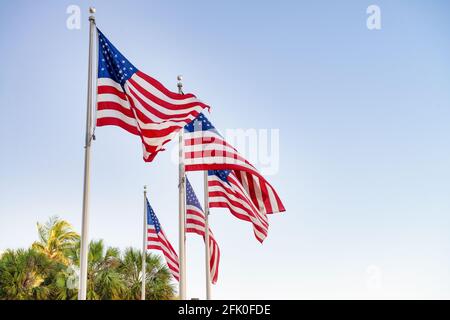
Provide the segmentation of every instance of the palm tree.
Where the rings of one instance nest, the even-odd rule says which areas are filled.
[[[109,247],[105,249],[102,239],[97,241],[91,241],[89,245],[88,264],[88,272],[87,276],[88,280],[87,287],[87,299],[98,300],[121,299],[127,289],[118,270],[120,263],[120,251],[116,248]],[[78,266],[80,259],[80,247],[78,244],[73,251],[69,254],[74,264]]]
[[[2,254],[0,261],[0,299],[28,300],[33,299],[45,299],[49,297],[51,291],[44,284],[49,272],[52,268],[53,262],[41,253],[31,249],[26,250],[22,249],[16,250],[8,250]]]
[[[37,222],[37,226],[39,237],[39,241],[37,241],[32,244],[32,248],[42,253],[51,259],[62,263],[68,265],[70,262],[67,257],[68,251],[72,250],[74,246],[79,238],[79,235],[74,231],[72,226],[69,222],[59,219],[57,216],[50,218],[48,222],[43,225]]]
[[[172,299],[174,295],[174,287],[170,282],[171,278],[171,274],[167,267],[162,262],[161,257],[150,253],[146,253],[146,299],[151,300],[163,300]],[[140,299],[141,295],[142,275],[142,253],[138,250],[131,248],[127,248],[124,253],[119,269],[127,289],[124,299]]]

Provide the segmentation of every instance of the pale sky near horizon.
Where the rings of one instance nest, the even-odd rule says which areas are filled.
[[[36,221],[44,222],[53,214],[69,221],[80,232],[81,218],[88,42],[87,7],[92,4],[97,8],[97,25],[109,39],[137,68],[176,91],[176,76],[183,73],[185,92],[192,92],[213,107],[209,119],[222,133],[229,129],[279,129],[280,160],[278,173],[268,176],[288,210],[283,214],[270,216],[270,232],[263,246],[256,241],[250,225],[219,209],[212,210],[211,227],[221,248],[221,264],[218,284],[213,287],[213,297],[219,299],[450,298],[450,4],[446,1],[364,1],[126,1],[3,1],[0,16],[0,50],[1,54],[0,97],[2,114],[0,172],[0,249],[28,247],[37,238]],[[174,142],[150,164],[143,163],[140,139],[116,127],[98,127],[92,153],[90,237],[122,249],[129,246],[142,247],[142,185],[149,185],[149,200],[174,248],[178,248],[177,166],[171,160]],[[188,297],[204,297],[204,265],[202,240],[196,235],[187,235]],[[366,29],[366,8],[374,3],[381,8],[381,30]],[[81,30],[69,30],[66,26],[68,5],[81,6]],[[189,176],[199,198],[203,198],[200,172]]]

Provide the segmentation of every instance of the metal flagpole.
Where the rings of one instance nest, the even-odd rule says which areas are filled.
[[[90,179],[90,149],[93,136],[92,133],[92,120],[93,98],[93,94],[92,89],[93,85],[92,80],[94,45],[94,40],[96,39],[95,14],[95,8],[91,7],[89,9],[90,14],[89,19],[90,26],[89,31],[89,50],[88,73],[87,107],[86,116],[85,156],[83,197],[82,218],[81,246],[80,251],[80,273],[78,299],[81,300],[86,300],[87,277],[88,257],[88,242],[89,220],[89,201]]]
[[[183,127],[179,134],[179,272],[179,292],[180,300],[186,300],[186,259],[185,252],[186,246],[185,239],[185,224],[186,220],[185,203],[186,198],[185,195],[186,190],[185,185],[185,173],[184,160],[183,143],[184,145],[183,136]],[[179,94],[183,94],[182,87],[182,75],[177,76],[178,84],[177,82],[178,90]]]
[[[143,241],[142,262],[142,279],[141,296],[141,300],[145,300],[146,288],[146,263],[147,241],[147,195],[146,186],[144,186],[144,207],[143,228]]]
[[[205,221],[205,262],[206,284],[206,299],[209,300],[211,299],[211,284],[210,261],[210,241],[209,230],[209,205],[208,182],[208,171],[204,171],[204,199]]]

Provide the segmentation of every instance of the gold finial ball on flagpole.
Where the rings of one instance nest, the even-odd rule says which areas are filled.
[[[91,14],[95,14],[96,12],[96,11],[95,7],[89,7],[89,13]]]

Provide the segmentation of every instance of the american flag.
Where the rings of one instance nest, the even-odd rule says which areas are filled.
[[[144,160],[148,162],[152,161],[158,152],[164,150],[163,145],[171,140],[181,128],[195,119],[202,110],[209,107],[196,98],[193,94],[180,94],[170,91],[155,79],[140,71],[121,54],[101,32],[98,28],[98,47],[99,51],[98,64],[97,99],[97,126],[113,125],[118,126],[135,135],[140,136],[143,146]]]
[[[186,171],[207,170],[227,170],[226,176],[231,179],[230,183],[234,186],[233,192],[239,192],[240,196],[250,200],[253,206],[246,208],[254,213],[256,211],[263,221],[267,221],[266,214],[281,212],[286,211],[276,191],[254,166],[241,156],[235,148],[228,144],[204,114],[200,114],[196,119],[189,124],[185,126],[184,143],[185,158],[184,161]],[[230,204],[222,203],[222,207],[228,207]],[[235,211],[233,213],[237,216],[243,216]],[[221,183],[218,179],[215,183]],[[217,202],[215,205],[220,206]]]
[[[233,215],[238,218],[252,223],[255,236],[261,244],[266,237],[268,232],[268,222],[267,215],[261,213],[255,206],[242,185],[232,170],[208,170],[208,184],[209,206],[211,208],[228,208]]]
[[[201,236],[205,239],[205,216],[202,208],[188,179],[186,178],[186,232],[191,233],[195,233]],[[218,278],[220,257],[220,252],[219,247],[210,228],[209,229],[210,262],[209,263],[212,284],[216,284]]]
[[[179,261],[178,256],[164,233],[157,217],[149,203],[148,199],[146,199],[147,205],[147,250],[153,249],[162,251],[168,266],[174,278],[179,281]]]

